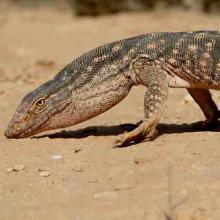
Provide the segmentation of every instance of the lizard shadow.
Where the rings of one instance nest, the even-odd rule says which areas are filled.
[[[119,124],[121,125],[117,125],[95,126],[91,126],[84,128],[76,130],[66,131],[65,130],[50,134],[40,135],[33,137],[34,138],[38,139],[47,137],[52,139],[55,138],[64,138],[62,139],[74,138],[78,139],[85,138],[89,136],[106,136],[119,135],[125,132],[128,132],[134,129],[139,125],[135,124]],[[200,129],[200,127],[202,122],[196,122],[189,124],[185,123],[181,124],[167,124],[161,123],[157,126],[158,130],[158,136],[161,136],[165,134],[183,133],[192,132],[198,132],[205,131]]]

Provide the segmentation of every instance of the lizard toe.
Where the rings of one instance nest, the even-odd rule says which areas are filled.
[[[126,141],[125,136],[124,134],[122,135],[117,136],[113,143],[113,148],[120,148],[125,146],[125,139]]]

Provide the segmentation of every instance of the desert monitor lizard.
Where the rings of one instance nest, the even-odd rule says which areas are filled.
[[[109,43],[92,50],[79,57],[65,67],[51,80],[45,83],[25,96],[13,116],[11,121],[6,129],[5,134],[8,138],[21,138],[28,137],[47,130],[62,128],[74,125],[94,117],[106,111],[118,103],[127,96],[133,86],[144,85],[147,90],[144,99],[144,119],[135,129],[118,137],[114,146],[122,146],[127,145],[132,142],[143,140],[151,140],[155,138],[157,133],[156,128],[167,100],[169,87],[186,88],[194,99],[198,104],[205,115],[206,119],[202,125],[204,129],[208,129],[217,123],[220,113],[210,94],[209,89],[220,90],[220,32],[214,31],[196,31],[194,32],[167,32],[151,33]]]

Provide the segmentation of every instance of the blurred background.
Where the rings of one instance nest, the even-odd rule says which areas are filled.
[[[181,7],[185,9],[197,9],[207,13],[218,12],[220,8],[220,0],[62,0],[5,0],[1,0],[2,3],[10,5],[14,5],[22,7],[32,7],[49,6],[61,8],[65,8],[71,10],[75,15],[79,16],[83,16],[87,15],[96,16],[106,14],[111,14],[126,11],[136,11],[151,10],[160,7],[172,7],[176,6]]]

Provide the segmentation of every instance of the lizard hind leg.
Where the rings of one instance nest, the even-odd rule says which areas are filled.
[[[159,66],[155,65],[154,68],[151,68],[151,76],[147,77],[145,76],[142,81],[142,84],[146,86],[147,90],[145,95],[144,104],[145,116],[143,121],[139,124],[137,128],[136,128],[130,132],[118,136],[114,143],[113,147],[121,147],[126,146],[134,142],[147,141],[154,140],[157,136],[158,133],[156,127],[158,123],[165,105],[167,99],[168,93],[168,74],[163,70]]]
[[[212,98],[210,91],[207,89],[199,89],[189,88],[188,91],[193,98],[200,107],[203,112],[203,113],[206,118],[206,120],[201,124],[200,128],[203,130],[211,130],[214,128],[218,127],[219,125],[218,119],[220,118],[220,112],[217,107],[213,99]]]

